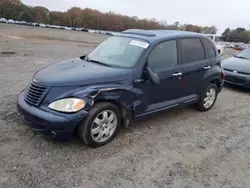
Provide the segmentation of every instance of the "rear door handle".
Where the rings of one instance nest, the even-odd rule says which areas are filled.
[[[135,82],[133,83],[141,83],[146,81],[143,79],[138,79],[133,81]]]
[[[182,72],[177,72],[179,73],[174,73],[173,76],[182,76]]]
[[[206,69],[210,69],[212,67],[210,66],[206,66],[204,67],[205,71]]]

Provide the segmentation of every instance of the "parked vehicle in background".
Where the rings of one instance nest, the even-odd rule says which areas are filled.
[[[33,26],[39,26],[39,24],[35,22],[29,22],[28,25]]]
[[[54,25],[53,24],[53,28],[60,29],[61,27],[62,26]]]
[[[39,23],[39,27],[46,27],[46,25],[41,23],[40,25]]]
[[[0,22],[3,23],[8,23],[7,19],[3,18],[0,18]]]
[[[16,20],[13,22],[16,24],[21,24],[21,22]]]
[[[25,21],[21,21],[21,24],[23,25],[27,25],[29,24]]]
[[[81,31],[86,32],[90,31],[89,30],[85,28],[81,28]]]
[[[10,24],[14,24],[15,22],[13,19],[9,19],[8,22]]]
[[[230,58],[226,59],[222,61],[222,65],[225,72],[225,82],[227,82],[227,83],[240,86],[250,88],[250,48],[248,48],[242,51]]]
[[[72,28],[68,27],[64,27],[65,30],[72,30]]]
[[[233,49],[240,51],[247,49],[249,47],[245,44],[236,44]]]
[[[68,60],[54,64],[42,69],[35,74],[27,87],[18,95],[18,108],[27,123],[36,131],[48,137],[59,140],[68,140],[76,130],[83,141],[91,147],[101,146],[111,141],[119,131],[122,125],[127,126],[131,120],[164,110],[194,104],[202,111],[207,111],[212,108],[223,85],[224,74],[221,65],[221,59],[212,40],[200,34],[182,31],[154,30],[149,31],[132,29],[123,32],[118,36],[111,36],[102,43],[89,54],[81,57]]]
[[[225,47],[225,45],[223,44],[221,44],[217,42],[216,37],[220,37],[215,35],[209,34],[203,34],[206,36],[212,39],[214,42],[216,46],[217,50],[221,57],[224,53]]]

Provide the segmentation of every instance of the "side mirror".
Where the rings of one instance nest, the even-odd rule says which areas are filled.
[[[149,66],[148,65],[146,69],[147,73],[147,74],[149,78],[149,79],[152,83],[156,85],[160,83],[160,80],[158,74],[153,71]]]

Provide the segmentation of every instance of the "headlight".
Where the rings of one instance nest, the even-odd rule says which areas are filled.
[[[68,113],[72,112],[76,112],[84,108],[86,104],[85,101],[82,100],[77,98],[65,98],[67,99],[62,99],[55,101],[50,104],[49,105],[48,107],[56,111],[63,112],[68,112]]]

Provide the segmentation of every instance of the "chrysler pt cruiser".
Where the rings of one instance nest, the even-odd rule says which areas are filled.
[[[116,36],[112,36],[103,42],[89,54],[76,58],[53,64],[42,69],[35,73],[27,87],[19,94],[17,106],[25,121],[35,131],[47,137],[58,140],[69,140],[76,130],[80,138],[91,147],[101,146],[111,141],[119,131],[122,126],[128,126],[130,120],[142,117],[160,111],[193,104],[201,111],[206,111],[212,108],[216,100],[218,94],[222,89],[224,81],[224,73],[221,67],[221,59],[212,40],[202,35],[190,32],[163,30],[141,30],[134,29],[125,31]]]

